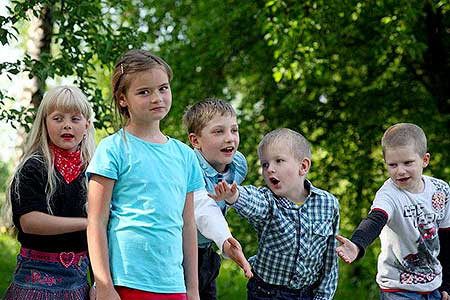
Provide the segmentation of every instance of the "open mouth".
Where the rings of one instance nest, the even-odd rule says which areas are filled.
[[[65,139],[69,139],[74,137],[74,135],[69,133],[65,133],[60,136]]]
[[[273,177],[272,177],[268,179],[270,180],[270,182],[274,185],[276,185],[280,183],[281,182],[277,179]]]
[[[233,152],[234,151],[234,147],[230,146],[231,147],[227,147],[220,150],[222,152],[229,154]]]
[[[404,183],[407,182],[409,178],[400,178],[396,180],[400,183]]]

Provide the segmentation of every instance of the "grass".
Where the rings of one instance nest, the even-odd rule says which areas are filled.
[[[5,233],[3,228],[3,232],[0,233],[0,249],[2,249],[0,252],[0,296],[3,295],[12,280],[13,275],[16,263],[16,257],[19,250],[19,244],[15,238]]]

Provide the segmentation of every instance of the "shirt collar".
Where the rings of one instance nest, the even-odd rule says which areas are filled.
[[[198,149],[194,149],[194,151],[197,156],[200,166],[202,169],[205,175],[209,177],[213,177],[217,176],[219,172],[211,166],[207,160],[205,159],[203,155]]]
[[[309,190],[309,192],[304,202],[304,204],[308,202],[310,198],[315,199],[314,195],[325,195],[324,191],[317,188],[313,186],[313,184],[307,179],[305,179],[304,184],[305,189]],[[296,206],[296,204],[290,200],[284,197],[281,197],[272,192],[272,193],[284,207],[291,207]]]

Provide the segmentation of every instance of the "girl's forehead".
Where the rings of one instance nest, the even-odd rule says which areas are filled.
[[[55,107],[50,107],[48,111],[47,116],[57,114],[67,114],[80,115],[84,115],[78,107],[74,107],[54,106]]]

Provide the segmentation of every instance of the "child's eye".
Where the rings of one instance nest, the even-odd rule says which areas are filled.
[[[238,133],[239,131],[237,128],[235,129],[230,130],[233,132],[231,133]]]
[[[283,162],[285,160],[283,159],[277,159],[276,162],[279,163]]]
[[[159,90],[162,92],[165,92],[169,90],[169,86],[168,85],[164,85],[166,86],[162,86]]]
[[[73,118],[72,116],[72,121],[73,121],[77,122],[81,120],[81,117],[79,116],[74,116]]]
[[[58,116],[56,116],[52,118],[54,120],[58,122],[62,121],[62,117]]]
[[[413,164],[414,161],[406,161],[405,164],[406,165],[408,166]]]
[[[214,131],[214,133],[219,134],[223,133],[223,130],[219,129],[218,129]]]
[[[144,95],[145,96],[150,94],[150,91],[148,90],[141,90],[143,91],[139,91],[138,94],[139,95]]]
[[[398,164],[391,163],[387,165],[391,168],[395,168],[397,165]]]
[[[261,164],[262,168],[267,169],[269,165],[268,163],[263,163]]]

